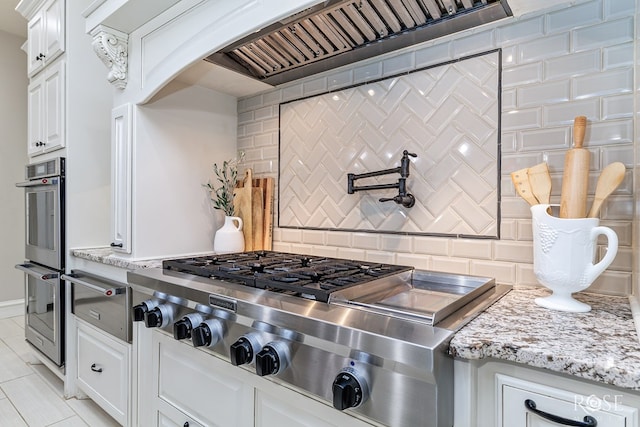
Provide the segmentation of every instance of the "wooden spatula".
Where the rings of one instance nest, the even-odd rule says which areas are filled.
[[[517,192],[521,197],[531,205],[535,205],[539,203],[533,193],[531,188],[527,171],[529,169],[525,168],[511,173],[511,177]]]
[[[605,167],[598,178],[594,201],[588,215],[589,218],[596,218],[601,207],[604,201],[620,184],[624,179],[626,169],[623,163],[619,162],[614,162]]]
[[[540,204],[550,204],[551,185],[552,185],[547,163],[544,162],[529,168],[527,171],[530,187],[533,194]]]

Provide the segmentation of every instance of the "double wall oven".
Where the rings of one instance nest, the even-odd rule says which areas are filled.
[[[15,267],[25,272],[25,335],[28,342],[57,365],[61,367],[64,363],[64,305],[65,301],[64,286],[61,276],[64,272],[65,256],[64,222],[65,212],[65,159],[61,157],[26,166],[26,180],[15,185],[24,188],[25,194],[26,221],[25,252],[26,261]]]

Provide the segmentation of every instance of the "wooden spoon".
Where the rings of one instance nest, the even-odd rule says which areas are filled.
[[[511,177],[518,194],[532,206],[539,204],[531,189],[531,188],[527,171],[527,168],[526,168],[511,173]]]
[[[531,190],[540,204],[550,204],[551,185],[552,185],[547,163],[543,162],[528,169],[527,171]]]
[[[602,171],[598,179],[596,189],[594,201],[588,215],[589,218],[596,218],[604,201],[620,184],[624,178],[626,169],[623,163],[619,162],[614,162],[605,167]]]

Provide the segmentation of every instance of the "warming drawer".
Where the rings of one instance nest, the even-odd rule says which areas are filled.
[[[131,300],[130,288],[126,285],[98,276],[78,270],[74,270],[68,275],[62,277],[72,283],[72,311],[74,315],[115,337],[130,343],[132,335]]]

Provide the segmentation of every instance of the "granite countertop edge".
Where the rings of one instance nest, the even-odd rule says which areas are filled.
[[[537,287],[515,286],[512,290],[456,333],[450,342],[449,351],[452,356],[463,359],[474,360],[493,358],[545,369],[631,390],[640,391],[640,342],[628,297],[583,293],[574,294],[575,298],[590,305],[593,309],[587,313],[569,313],[545,309],[534,303],[535,298],[549,295],[550,291]]]
[[[109,247],[100,247],[98,248],[93,248],[71,249],[71,254],[75,257],[95,262],[130,270],[160,267],[162,264],[162,259],[147,259],[141,260],[129,259],[119,254]]]

